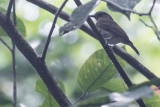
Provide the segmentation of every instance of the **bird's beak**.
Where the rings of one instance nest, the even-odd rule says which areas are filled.
[[[91,17],[95,17],[95,15],[88,15]]]

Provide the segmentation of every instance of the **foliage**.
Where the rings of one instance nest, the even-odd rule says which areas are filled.
[[[35,90],[37,92],[41,94],[45,97],[45,99],[42,105],[38,106],[41,107],[47,107],[51,106],[55,107],[59,107],[59,105],[54,98],[50,93],[48,89],[44,83],[41,79],[38,79],[36,83]],[[60,81],[58,79],[57,82],[58,82],[60,86],[63,91],[64,93],[65,91],[64,84]]]
[[[23,22],[20,18],[16,17],[17,21],[16,19],[17,23],[16,27],[17,29],[21,34],[21,35],[25,37],[26,35],[26,30],[25,26]],[[4,30],[0,27],[0,36],[7,36],[7,35]],[[6,13],[6,10],[2,8],[0,8],[0,12],[1,10],[2,12]],[[11,15],[11,19],[13,16],[13,12]]]
[[[159,95],[155,92],[151,99],[143,98],[145,93],[146,97],[150,96],[153,91],[150,87],[153,85],[159,86],[159,79],[154,80],[145,82],[144,83],[145,79],[126,63],[120,57],[116,56],[119,62],[135,83],[141,83],[129,89],[127,86],[118,74],[117,71],[108,57],[97,41],[88,36],[79,30],[72,32],[69,31],[75,30],[81,27],[87,19],[89,15],[95,8],[99,9],[106,2],[101,2],[101,0],[92,0],[83,5],[82,5],[75,9],[70,8],[66,6],[64,10],[70,13],[72,12],[70,19],[70,22],[66,23],[60,19],[57,21],[56,28],[53,33],[53,37],[47,54],[46,63],[48,67],[53,74],[58,79],[57,82],[63,91],[70,100],[74,101],[79,99],[75,106],[84,107],[99,107],[103,105],[114,104],[118,105],[121,101],[116,101],[116,103],[113,103],[113,99],[119,97],[111,95],[116,94],[121,96],[120,99],[125,96],[127,100],[133,97],[132,101],[129,101],[125,104],[128,106],[138,99],[142,97],[147,107],[159,107],[160,103]],[[18,87],[18,103],[22,103],[30,107],[48,107],[52,106],[55,107],[59,107],[59,105],[56,101],[54,97],[51,95],[43,81],[33,72],[34,70],[22,55],[16,50],[17,72],[18,81],[17,79]],[[156,74],[160,74],[159,71],[159,62],[158,58],[160,54],[159,43],[151,41],[154,38],[150,35],[154,35],[153,32],[142,28],[140,30],[138,26],[143,26],[137,23],[137,17],[131,16],[131,12],[127,12],[118,9],[111,4],[107,3],[107,7],[110,11],[106,12],[113,14],[113,18],[117,20],[119,23],[123,23],[124,29],[127,29],[126,32],[132,35],[141,35],[134,38],[137,46],[140,50],[142,56],[136,58],[141,62],[148,68]],[[27,41],[35,50],[39,54],[41,54],[50,28],[50,24],[53,19],[53,16],[44,10],[38,8],[39,15],[36,20],[30,21],[25,19],[23,11],[21,9],[17,9],[17,30],[24,36]],[[10,98],[6,97],[6,95],[12,96],[11,94],[11,90],[8,91],[12,79],[11,74],[11,57],[8,57],[10,54],[7,49],[0,44],[1,48],[0,53],[0,78],[0,90],[4,90],[0,94],[0,107],[8,107],[12,106]],[[126,0],[111,0],[115,3],[125,8],[133,9],[143,1],[137,0],[128,1]],[[119,12],[125,14],[130,20],[130,17],[135,18],[136,23],[133,24],[124,18],[117,16],[112,12]],[[4,30],[0,26],[0,35],[10,47],[11,42],[8,37]],[[58,37],[58,29],[60,35],[67,33],[69,33],[65,36]],[[6,12],[6,7],[0,8],[0,9],[0,11]],[[32,4],[26,4],[29,2],[25,2],[24,4],[30,6],[27,10],[30,9]],[[131,50],[127,48],[126,49],[127,52],[132,54]],[[0,5],[7,1],[5,0],[1,0]],[[39,96],[36,92],[40,93],[43,97]],[[35,92],[33,89],[35,83]],[[105,7],[102,11],[106,11]],[[11,13],[11,20],[13,15]],[[127,96],[124,95],[128,92]],[[131,28],[131,31],[127,30]],[[72,4],[68,4],[71,6]],[[27,14],[28,16],[31,14]],[[149,44],[148,42],[152,42]],[[138,90],[143,89],[140,91]]]

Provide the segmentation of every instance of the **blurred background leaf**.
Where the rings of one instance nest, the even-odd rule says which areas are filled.
[[[133,8],[142,0],[112,0],[110,1],[118,5],[119,5],[119,6],[124,8],[133,10]],[[127,16],[130,21],[130,16],[131,12],[128,12],[121,10],[113,5],[109,3],[107,3],[108,8],[112,11],[117,12],[119,12]]]
[[[44,83],[41,79],[38,79],[36,83],[35,90],[37,92],[41,94],[45,97],[45,99],[42,105],[38,106],[41,107],[51,107],[49,106],[53,107],[51,106],[56,107],[60,107],[56,100],[55,99],[50,93],[48,90],[48,89]],[[64,93],[65,91],[64,84],[60,81],[58,79],[57,81],[63,91]]]
[[[22,36],[26,36],[26,30],[25,26],[23,22],[20,18],[16,17],[17,25],[16,26],[17,30],[21,33]],[[4,30],[0,27],[0,36],[7,36],[7,35]],[[0,12],[1,11],[5,13],[7,12],[4,8],[0,8]],[[12,16],[13,18],[13,13],[11,13],[11,19],[13,19]]]

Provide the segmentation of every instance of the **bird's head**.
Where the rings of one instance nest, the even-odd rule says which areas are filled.
[[[112,17],[107,13],[100,11],[101,12],[97,12],[93,15],[90,15],[90,17],[93,17],[97,20],[103,18],[108,19],[112,19]]]

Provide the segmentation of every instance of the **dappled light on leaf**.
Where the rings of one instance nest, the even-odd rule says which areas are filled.
[[[85,91],[93,91],[98,89],[103,86],[103,84],[112,78],[117,72],[117,71],[113,65],[103,49],[101,49],[97,51],[91,55],[88,59],[82,66],[79,71],[77,80],[81,88]]]

